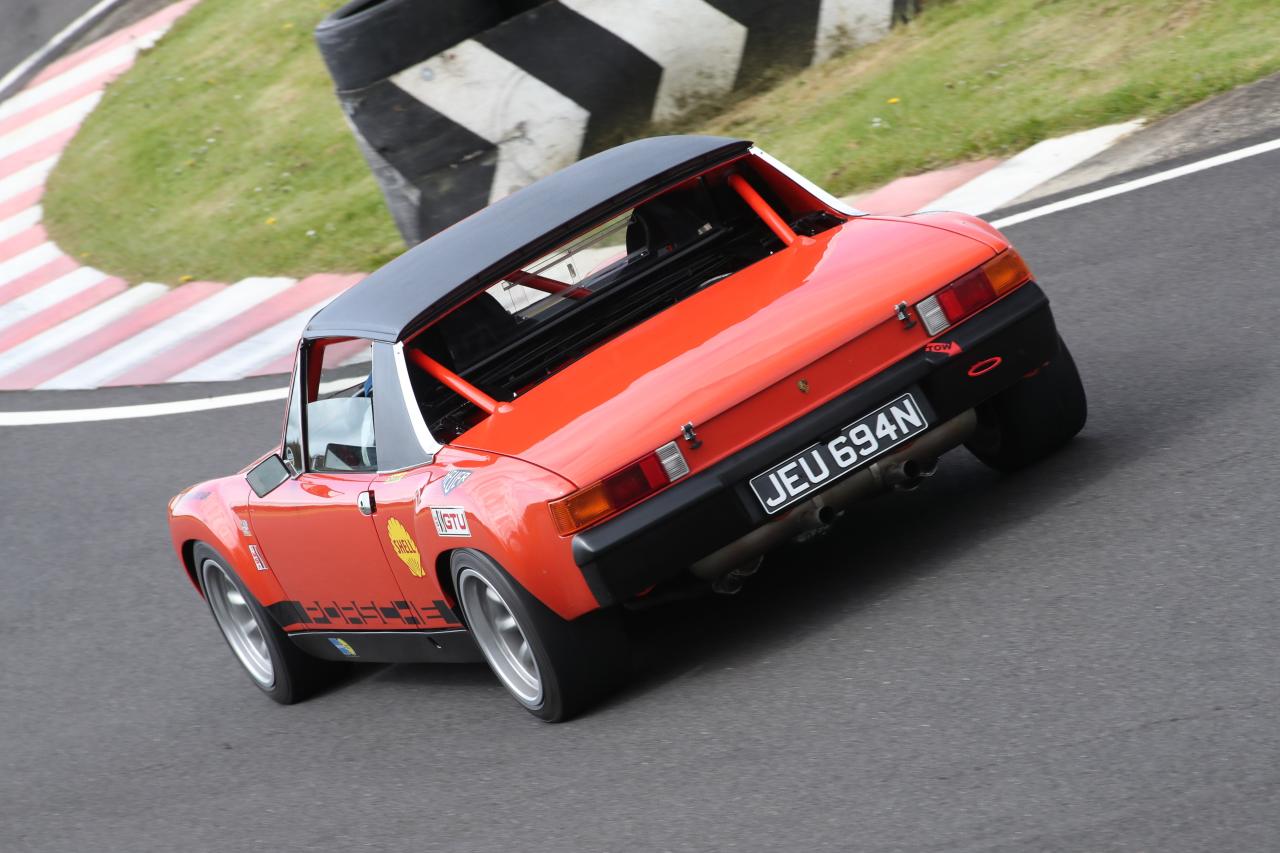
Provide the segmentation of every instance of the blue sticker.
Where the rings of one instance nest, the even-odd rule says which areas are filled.
[[[345,640],[340,638],[328,638],[330,643],[341,652],[344,656],[358,656],[353,647]]]

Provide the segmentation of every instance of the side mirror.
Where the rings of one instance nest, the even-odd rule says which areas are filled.
[[[249,471],[246,476],[247,481],[258,497],[264,497],[284,482],[291,476],[283,460],[276,454],[272,454]]]

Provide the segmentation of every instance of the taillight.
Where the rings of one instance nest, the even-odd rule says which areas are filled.
[[[569,535],[628,507],[689,473],[689,468],[677,444],[673,441],[599,481],[562,498],[549,503],[552,516],[561,535]]]
[[[1019,254],[1010,248],[978,268],[967,273],[941,290],[917,304],[917,312],[930,335],[934,335],[970,316],[1016,286],[1030,279],[1030,271]]]

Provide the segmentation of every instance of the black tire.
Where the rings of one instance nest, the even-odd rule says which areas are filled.
[[[254,685],[276,702],[286,705],[301,701],[333,681],[340,665],[310,657],[295,646],[246,587],[227,560],[205,543],[197,543],[192,551],[197,578],[213,617],[229,647]],[[257,626],[272,670],[266,679],[244,655],[237,647],[233,629],[224,624],[224,619],[211,595],[217,596],[228,581],[241,595]]]
[[[979,427],[965,446],[981,461],[996,470],[1008,472],[1023,468],[1045,457],[1065,444],[1084,427],[1087,417],[1087,399],[1077,368],[1067,346],[1059,336],[1057,353],[1052,360],[1038,371],[978,407]]]
[[[452,576],[463,619],[496,676],[516,701],[536,717],[548,722],[562,722],[576,715],[616,687],[624,673],[626,643],[619,612],[614,608],[594,611],[571,621],[562,619],[525,590],[489,556],[465,548],[452,554]],[[541,691],[535,696],[509,672],[511,661],[503,664],[499,645],[484,632],[493,621],[489,612],[475,612],[485,609],[468,590],[482,590],[487,585],[514,619],[516,626],[532,652]]]

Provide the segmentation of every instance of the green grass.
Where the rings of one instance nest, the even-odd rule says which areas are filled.
[[[954,0],[930,4],[922,17],[874,45],[809,71],[699,124],[699,132],[747,136],[818,183],[840,194],[866,189],[889,180],[967,160],[1011,154],[1049,137],[1139,117],[1157,117],[1280,69],[1280,13],[1274,0]]]
[[[248,276],[373,269],[403,249],[389,215],[345,124],[311,37],[311,29],[337,0],[205,0],[109,91],[54,171],[45,201],[47,225],[58,243],[84,261],[133,280],[176,282],[186,276],[227,281]],[[936,0],[919,19],[879,43],[785,81],[768,91],[678,127],[681,131],[745,135],[838,194],[861,190],[896,177],[975,158],[1011,153],[1051,136],[1133,118],[1162,116],[1206,97],[1280,69],[1280,18],[1271,0]]]
[[[311,35],[316,22],[336,5],[335,0],[205,0],[176,24],[167,36],[111,88],[54,170],[44,204],[47,225],[57,242],[80,259],[131,280],[175,283],[185,276],[230,282],[251,275],[300,275],[321,271],[369,271],[404,249],[375,183],[347,127]]]

